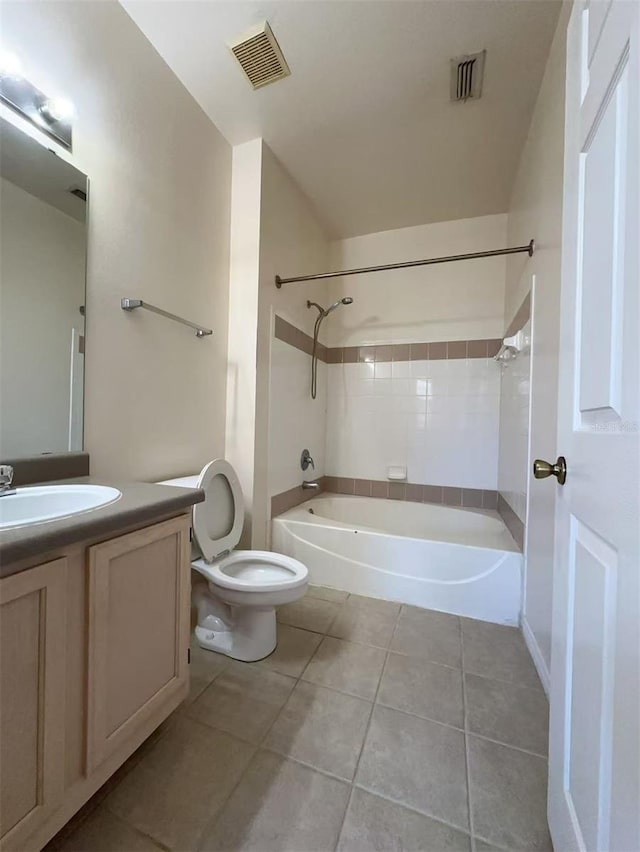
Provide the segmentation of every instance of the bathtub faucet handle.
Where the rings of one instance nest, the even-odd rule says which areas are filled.
[[[314,461],[310,454],[309,450],[306,447],[302,452],[300,460],[301,470],[306,471],[310,465],[314,471],[315,467]]]

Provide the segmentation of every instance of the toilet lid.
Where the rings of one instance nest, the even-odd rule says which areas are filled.
[[[231,550],[239,543],[244,521],[244,510],[242,494],[238,478],[232,466],[225,459],[214,459],[202,469],[196,486],[205,492],[205,501],[193,507],[192,527],[194,536],[206,561],[210,562],[221,554]]]

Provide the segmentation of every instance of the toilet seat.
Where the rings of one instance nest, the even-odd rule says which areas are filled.
[[[193,568],[208,580],[223,588],[238,591],[273,592],[283,589],[294,589],[307,584],[307,569],[301,562],[285,555],[266,551],[250,551],[246,550],[233,552],[211,563],[201,560],[192,563]]]
[[[241,536],[244,517],[243,498],[238,478],[232,466],[225,459],[215,459],[203,468],[196,485],[206,493],[205,502],[193,506],[192,519],[193,534],[204,558],[191,563],[194,569],[217,587],[235,592],[277,592],[283,590],[292,590],[306,585],[308,577],[307,569],[302,563],[285,555],[271,552],[249,550],[233,551]]]
[[[202,470],[197,480],[196,486],[205,492],[205,502],[194,505],[192,513],[192,524],[193,534],[206,561],[210,563],[220,555],[230,552],[239,542],[242,532],[244,520],[244,507],[241,487],[236,473],[230,463],[223,459],[215,459],[208,463]],[[218,517],[222,519],[222,526],[219,530],[212,526]],[[224,523],[225,518],[230,522]]]

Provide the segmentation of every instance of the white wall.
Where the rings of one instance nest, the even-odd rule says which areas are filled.
[[[227,377],[225,457],[234,467],[241,483],[245,505],[245,524],[241,545],[249,547],[254,494],[254,456],[256,437],[256,382],[260,229],[261,180],[262,164],[262,140],[256,139],[233,148],[231,212],[230,275]]]
[[[310,203],[260,138],[234,148],[231,285],[229,328],[229,365],[226,455],[239,473],[247,508],[243,544],[257,548],[264,547],[268,540],[271,495],[299,484],[304,478],[298,462],[303,447],[317,447],[317,475],[322,475],[325,411],[324,364],[319,372],[321,393],[312,401],[303,375],[310,370],[310,357],[273,338],[275,313],[311,334],[316,313],[306,307],[307,298],[326,303],[326,284],[275,288],[275,274],[312,272],[327,265],[329,243]]]
[[[530,392],[531,350],[520,352],[516,359],[502,363],[499,405],[500,435],[498,474],[499,491],[524,525],[526,519],[529,463],[528,458],[529,450]],[[527,321],[521,329],[529,338],[531,333],[531,322]]]
[[[307,198],[265,144],[263,154],[260,261],[260,291],[258,357],[258,397],[259,425],[255,464],[259,471],[262,512],[257,533],[261,542],[267,541],[270,515],[270,496],[298,485],[310,475],[300,469],[300,454],[305,447],[317,453],[315,476],[323,476],[324,424],[326,415],[325,374],[324,365],[318,372],[318,397],[312,401],[308,384],[311,364],[311,357],[294,349],[284,361],[272,355],[271,348],[277,344],[273,335],[274,315],[279,315],[308,334],[312,334],[317,310],[307,308],[307,299],[327,304],[327,287],[325,282],[285,285],[279,290],[274,286],[275,275],[303,275],[324,269],[329,261],[329,242],[315,211]],[[287,362],[295,364],[296,386],[291,389],[291,422],[286,433],[279,431],[276,409],[279,404],[278,394],[269,400],[269,390],[282,388],[283,379],[281,371]],[[286,489],[275,488],[274,482],[286,483]],[[304,386],[305,371],[307,375],[306,392]]]
[[[336,312],[327,323],[328,342],[332,345],[351,345],[388,342],[457,340],[502,337],[504,318],[505,257],[497,257],[375,273],[328,280],[331,302],[348,294],[354,298],[354,304],[344,311]],[[500,248],[507,245],[507,216],[500,214],[400,229],[342,240],[332,244],[331,268],[345,269]]]
[[[513,190],[508,219],[508,240],[513,243],[521,243],[535,237],[536,250],[532,259],[515,256],[508,260],[505,299],[505,312],[507,323],[511,320],[528,291],[535,275],[535,292],[532,322],[533,334],[531,383],[531,451],[533,456],[553,461],[557,456],[556,435],[561,235],[564,123],[565,40],[570,4],[566,2],[561,13]],[[529,501],[526,558],[524,617],[525,634],[535,643],[539,657],[548,670],[550,659],[555,488],[548,480],[536,481],[531,477],[522,441],[518,460],[514,456],[507,465],[502,454],[509,451],[508,433],[516,427],[506,393],[501,415],[501,479],[499,486],[508,499],[511,488],[505,478],[507,468],[518,468]],[[516,499],[514,509],[520,508]]]
[[[369,479],[386,480],[388,465],[404,465],[407,469],[407,480],[412,483],[495,490],[497,486],[498,434],[500,376],[498,364],[490,358],[335,364],[328,365],[327,475]]]
[[[85,298],[85,225],[2,178],[0,190],[0,336],[2,343],[0,362],[0,396],[2,411],[0,422],[0,457],[8,458],[50,452],[66,452],[69,447],[70,374],[72,329],[83,324],[79,309]]]
[[[198,470],[224,448],[231,148],[117,2],[45,2],[2,2],[2,43],[20,55],[30,78],[45,91],[65,94],[76,105],[73,163],[90,177],[88,250],[85,445],[90,454],[92,472],[102,476],[153,480]],[[148,313],[125,314],[119,307],[121,296],[138,297],[213,328],[215,335],[198,341],[188,329]]]

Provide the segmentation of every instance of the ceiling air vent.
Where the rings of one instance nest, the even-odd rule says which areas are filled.
[[[451,71],[450,88],[450,97],[452,101],[466,101],[470,99],[477,99],[481,97],[486,50],[477,53],[454,58],[450,62]]]
[[[290,71],[269,24],[266,21],[252,28],[228,44],[254,89],[262,87],[290,75]]]

